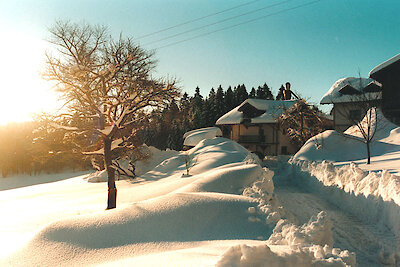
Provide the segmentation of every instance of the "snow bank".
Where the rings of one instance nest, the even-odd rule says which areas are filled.
[[[238,245],[232,247],[223,254],[216,266],[240,266],[244,267],[261,266],[298,266],[302,267],[315,266],[355,266],[356,262],[355,254],[332,247],[333,244],[331,231],[332,225],[329,219],[322,210],[316,217],[311,218],[309,222],[299,227],[281,219],[276,226],[273,233],[265,244],[256,246]]]
[[[136,176],[140,176],[151,170],[161,163],[165,160],[169,158],[173,157],[179,154],[179,152],[177,151],[172,150],[168,149],[164,150],[160,150],[156,148],[151,146],[143,145],[142,147],[143,153],[147,154],[148,156],[147,158],[143,160],[139,160],[134,162],[135,168],[135,172]]]
[[[262,168],[255,157],[239,144],[224,138],[205,139],[189,151],[175,153],[135,180],[117,181],[118,195],[118,209],[105,211],[106,187],[100,183],[87,183],[80,177],[43,186],[25,198],[31,200],[21,210],[29,208],[33,213],[28,216],[18,210],[19,218],[10,214],[6,220],[0,222],[0,233],[3,237],[11,225],[21,230],[32,224],[32,218],[36,219],[36,233],[30,241],[9,256],[0,258],[0,265],[13,266],[76,266],[83,265],[144,266],[197,266],[201,265],[238,266],[262,266],[271,264],[275,266],[307,266],[311,265],[340,266],[355,264],[353,254],[332,247],[329,219],[322,213],[303,226],[294,226],[284,219],[284,212],[274,196],[273,172]],[[11,191],[1,199],[5,201],[3,208],[16,209],[10,205],[25,195],[23,190],[14,195]],[[186,160],[190,158],[190,170],[188,176]],[[49,204],[54,205],[54,210],[48,209]],[[43,209],[40,214],[34,207]],[[8,240],[14,239],[9,233]]]
[[[61,198],[56,200],[59,213],[52,217],[50,213],[42,224],[42,229],[22,248],[10,256],[0,261],[0,265],[43,265],[48,266],[117,263],[124,258],[127,265],[136,265],[136,257],[147,255],[149,262],[164,265],[150,256],[154,253],[163,254],[168,250],[196,248],[201,243],[204,249],[204,242],[209,242],[208,246],[227,247],[227,244],[242,243],[252,240],[266,239],[271,235],[273,226],[268,224],[264,213],[255,214],[248,212],[257,206],[256,200],[242,194],[243,190],[261,177],[271,185],[267,187],[268,194],[272,194],[273,189],[271,175],[268,176],[247,150],[233,141],[222,138],[202,140],[197,146],[187,152],[177,153],[160,163],[153,169],[133,181],[118,181],[118,209],[106,211],[100,209],[94,214],[81,212],[80,215],[70,216],[74,209],[81,210],[87,200],[92,199],[94,194],[101,196],[100,200],[105,206],[106,188],[101,191],[96,190],[102,184],[94,183],[84,183],[81,178],[69,181],[68,189],[75,194],[69,196],[69,191],[63,194],[63,199],[74,198],[81,205],[65,207]],[[186,173],[185,156],[189,156],[194,160],[189,176],[182,176]],[[40,207],[46,207],[40,201],[48,201],[44,195],[40,195],[40,200],[35,200]],[[63,190],[62,185],[53,184],[52,189]],[[85,193],[78,193],[80,185],[86,187]],[[68,209],[69,213],[64,218],[62,211]],[[185,258],[185,261],[197,262],[198,260]],[[30,221],[28,217],[23,219],[26,224]],[[52,188],[42,187],[43,192]],[[179,257],[180,253],[176,252],[175,257]],[[178,265],[173,260],[171,265]],[[96,191],[87,189],[94,187]],[[48,223],[51,218],[54,222]]]
[[[388,120],[384,116],[382,111],[378,108],[370,108],[366,113],[363,119],[359,122],[358,126],[354,125],[348,128],[344,133],[349,135],[362,138],[363,136],[360,130],[361,127],[364,132],[368,133],[368,127],[370,127],[371,134],[374,133],[373,140],[379,140],[384,139],[388,137],[392,134],[396,134],[400,128],[396,125]],[[399,141],[396,137],[398,143],[400,143],[400,139]],[[392,133],[393,129],[396,131]]]
[[[196,129],[185,133],[183,136],[184,140],[184,145],[187,146],[196,146],[201,140],[214,138],[218,136],[222,136],[222,132],[220,128],[216,127],[208,127],[206,128]]]
[[[289,164],[283,164],[280,168],[286,172],[287,176],[293,183],[297,183],[299,186],[317,194],[342,209],[355,216],[364,223],[368,225],[374,225],[374,232],[383,234],[380,240],[376,240],[376,254],[380,253],[380,262],[393,264],[400,259],[400,204],[400,178],[385,171],[377,173],[363,171],[354,164],[342,166],[335,166],[331,163],[324,161],[320,163],[317,162],[297,161],[292,160]]]
[[[356,197],[361,195],[370,200],[377,205],[374,209],[376,213],[379,212],[380,206],[377,204],[383,201],[385,207],[387,207],[388,216],[395,216],[389,219],[389,224],[393,226],[396,231],[400,230],[400,216],[399,212],[392,211],[392,205],[400,207],[400,176],[392,175],[400,173],[399,159],[400,153],[400,127],[386,120],[380,111],[376,109],[377,115],[377,124],[374,120],[371,127],[376,128],[376,132],[371,144],[371,166],[354,163],[361,160],[365,161],[366,153],[365,154],[366,145],[358,140],[360,134],[358,128],[355,126],[350,127],[344,134],[340,134],[335,131],[327,131],[316,136],[307,141],[305,144],[293,158],[291,162],[293,166],[299,166],[302,171],[308,173],[322,183],[326,187],[333,186],[341,189],[345,192],[353,195]],[[365,168],[376,172],[368,172],[360,168]],[[398,158],[391,160],[392,155]],[[371,213],[373,217],[378,214]],[[310,161],[319,161],[319,163]],[[366,119],[365,117],[361,123]]]
[[[285,212],[274,195],[272,177],[275,175],[273,171],[265,169],[265,174],[257,181],[243,191],[243,195],[254,198],[257,202],[259,206],[249,208],[248,213],[255,215],[248,218],[252,221],[258,221],[257,214],[265,214],[267,224],[274,224],[275,226],[273,233],[265,243],[258,245],[252,245],[243,244],[232,246],[223,254],[215,266],[240,266],[244,267],[261,266],[348,266],[354,266],[356,262],[355,254],[345,250],[333,248],[332,227],[332,223],[323,210],[316,216],[311,218],[309,222],[300,226],[295,225],[289,222],[285,217]]]
[[[135,175],[140,176],[151,170],[161,163],[165,160],[169,158],[173,157],[179,154],[180,152],[168,149],[166,150],[160,150],[154,147],[150,146],[150,147],[144,144],[139,148],[141,151],[140,153],[145,156],[145,159],[139,160],[134,162],[135,170]],[[87,175],[83,179],[87,181],[92,183],[101,182],[107,182],[108,176],[106,170],[97,171]],[[129,160],[119,160],[119,165],[129,171]],[[127,178],[124,176],[116,177],[117,180]]]
[[[6,178],[0,178],[0,191],[19,188],[23,187],[27,187],[40,184],[49,183],[55,182],[86,174],[91,171],[65,171],[61,173],[53,173],[49,174],[47,173],[43,173],[36,175],[18,174],[10,176]]]
[[[315,188],[323,194],[327,195],[335,204],[345,207],[360,218],[366,219],[385,227],[389,227],[400,239],[400,177],[391,174],[386,171],[376,173],[363,171],[354,164],[347,165],[339,167],[335,166],[331,163],[324,161],[320,163],[304,161],[292,161],[293,170],[296,174],[296,179],[299,179],[299,183],[307,183],[311,188]]]
[[[366,166],[366,145],[357,126],[352,126],[347,129],[344,134],[331,130],[319,134],[309,139],[297,153],[294,157],[295,160],[322,161],[323,160],[331,161],[336,165],[350,164],[350,162],[355,162],[363,169],[376,172],[386,170],[391,174],[400,175],[400,127],[388,121],[383,115],[381,111],[377,108],[376,113],[376,124],[374,119],[371,127],[377,129],[370,145],[371,155],[371,164]],[[367,118],[364,118],[360,124],[366,127],[365,122]]]
[[[343,134],[333,131],[326,131],[308,140],[305,144],[289,162],[291,164],[283,164],[280,168],[286,171],[287,176],[302,187],[314,192],[317,192],[332,203],[357,216],[360,220],[376,226],[384,232],[388,229],[393,233],[391,237],[382,238],[382,251],[390,251],[381,254],[381,262],[390,262],[392,258],[400,257],[399,244],[396,239],[400,241],[400,128],[387,120],[380,111],[376,110],[377,118],[371,125],[377,130],[370,146],[371,150],[371,164],[366,165],[366,146],[362,141],[361,134],[356,126],[352,126]],[[390,242],[397,243],[394,247]],[[391,240],[387,243],[384,239]]]
[[[88,182],[92,183],[103,182],[107,182],[108,178],[107,171],[105,170],[101,170],[103,171],[97,171],[93,173],[91,173],[84,177],[82,178]]]

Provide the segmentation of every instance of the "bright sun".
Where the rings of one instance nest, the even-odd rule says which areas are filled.
[[[55,93],[51,91],[49,83],[41,79],[40,72],[43,67],[44,57],[46,42],[24,35],[16,33],[0,33],[6,36],[0,44],[0,75],[1,79],[0,88],[1,95],[0,112],[0,124],[4,124],[10,122],[18,122],[32,120],[32,114],[39,113],[45,111],[49,112],[55,109],[57,105],[57,99]]]

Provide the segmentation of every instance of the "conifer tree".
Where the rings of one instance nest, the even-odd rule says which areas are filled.
[[[210,103],[214,103],[216,95],[215,89],[213,88],[212,87],[209,93],[208,99]]]
[[[177,105],[175,100],[172,100],[170,104],[168,105],[167,110],[168,118],[171,121],[178,119],[179,119],[179,115],[180,111],[178,105]]]
[[[258,86],[256,94],[256,98],[259,99],[266,99],[266,95],[262,87]]]
[[[275,99],[274,98],[270,89],[266,83],[264,83],[264,84],[261,88],[261,86],[258,87],[257,92],[257,98],[262,99],[271,100]]]
[[[256,91],[254,87],[253,86],[249,94],[249,98],[254,98],[252,99],[257,98],[258,98],[256,94]]]
[[[265,82],[262,88],[265,93],[266,97],[265,99],[270,100],[274,100],[274,97],[271,91],[271,90]]]
[[[224,102],[224,108],[225,106],[224,113],[225,113],[231,110],[235,107],[234,104],[234,94],[230,85],[225,93]]]
[[[174,120],[171,126],[171,130],[169,132],[167,142],[167,147],[173,150],[182,150],[183,144],[183,136],[184,132],[182,128],[177,121]]]
[[[196,87],[194,96],[191,98],[190,105],[190,113],[189,117],[190,117],[192,123],[192,127],[190,127],[194,129],[198,128],[201,128],[204,124],[203,117],[204,119],[203,110],[203,104],[204,102],[203,97],[200,93],[200,88]]]
[[[179,106],[181,113],[182,119],[184,119],[188,116],[190,108],[190,100],[187,93],[185,92],[182,96],[179,101]]]
[[[248,99],[248,93],[244,84],[240,85],[236,86],[234,92],[234,96],[235,106],[237,106],[241,104],[241,103],[247,99]]]
[[[213,126],[214,124],[215,113],[212,110],[212,102],[209,97],[203,103],[203,114],[202,112],[203,117],[202,124],[197,127],[198,128]]]
[[[210,126],[214,125],[215,121],[214,122],[216,115],[216,107],[215,103],[216,99],[216,93],[214,89],[215,88],[211,88],[209,95],[205,102],[207,102],[203,108],[204,115],[205,121],[206,126]]]
[[[223,89],[221,85],[218,86],[217,91],[215,97],[215,103],[214,101],[215,109],[214,107],[215,113],[215,120],[214,122],[223,115],[225,114],[224,101],[224,93]]]

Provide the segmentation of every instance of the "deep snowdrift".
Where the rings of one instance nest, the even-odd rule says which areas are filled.
[[[201,140],[207,139],[211,139],[215,137],[220,137],[222,136],[222,132],[220,128],[216,127],[209,127],[205,128],[197,129],[187,132],[183,135],[184,141],[183,145],[193,147],[197,145]]]
[[[386,120],[386,119],[378,109],[377,118],[378,123],[373,122],[372,127],[376,127],[376,132],[373,140],[371,144],[371,165],[360,163],[365,161],[365,144],[356,139],[360,137],[360,133],[357,127],[353,126],[345,131],[345,135],[332,131],[327,131],[316,136],[307,141],[306,143],[292,159],[292,163],[299,166],[304,171],[315,177],[326,187],[334,186],[340,188],[345,192],[357,196],[361,195],[370,200],[373,198],[376,205],[370,213],[371,217],[378,217],[385,220],[388,219],[388,222],[395,232],[400,233],[400,175],[400,151],[400,128]],[[378,216],[379,212],[385,212],[385,217]],[[385,208],[381,210],[382,206]]]
[[[265,244],[256,246],[240,245],[234,246],[224,253],[216,266],[222,266],[291,266],[301,267],[318,266],[355,266],[356,260],[354,253],[350,253],[346,250],[342,251],[336,248],[332,248],[332,243],[331,223],[324,212],[320,212],[316,217],[311,218],[309,222],[299,227],[288,223],[284,220],[280,220],[274,230],[273,234]]]
[[[0,221],[0,234],[14,244],[15,249],[2,250],[1,265],[36,266],[83,265],[94,264],[99,265],[162,266],[170,265],[177,266],[231,265],[250,266],[270,264],[295,266],[299,262],[344,266],[345,262],[354,265],[354,254],[332,248],[329,221],[322,213],[303,226],[294,226],[284,219],[284,211],[280,210],[273,194],[272,171],[264,170],[247,150],[234,142],[221,137],[202,141],[188,152],[176,153],[159,164],[152,170],[133,180],[117,181],[118,195],[118,209],[105,211],[106,195],[106,183],[89,183],[80,177],[58,182],[11,190],[0,194],[1,202],[0,208],[8,215],[7,220]]]
[[[378,123],[371,125],[377,129],[371,147],[371,165],[365,164],[366,151],[366,145],[360,142],[360,134],[356,126],[350,127],[344,135],[333,131],[327,131],[310,139],[290,161],[291,166],[286,166],[288,172],[292,172],[292,176],[295,176],[298,183],[305,183],[309,190],[322,194],[333,203],[354,214],[360,219],[375,224],[377,228],[385,229],[389,228],[397,242],[393,247],[388,248],[382,247],[383,251],[391,251],[386,256],[388,262],[395,261],[396,256],[400,260],[400,152],[400,127],[388,122],[378,110],[377,119]]]
[[[325,160],[333,162],[336,166],[341,165],[347,165],[351,162],[356,163],[361,169],[372,171],[378,171],[387,170],[390,174],[400,175],[400,127],[390,122],[384,116],[378,108],[377,113],[377,125],[374,121],[371,125],[376,131],[371,143],[371,165],[366,165],[367,149],[363,139],[357,126],[353,126],[346,130],[343,134],[332,130],[328,130],[309,139],[293,158],[296,160],[322,161]],[[366,128],[367,124],[361,124]],[[365,122],[366,118],[362,121]]]

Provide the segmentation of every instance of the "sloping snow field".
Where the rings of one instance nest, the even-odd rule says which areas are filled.
[[[152,155],[143,166],[159,165],[134,180],[117,180],[118,196],[117,209],[105,211],[107,190],[100,173],[80,176],[50,183],[0,191],[0,206],[3,216],[0,222],[1,247],[0,266],[80,266],[84,265],[127,266],[335,266],[356,265],[356,254],[336,246],[332,233],[332,221],[327,212],[319,210],[298,225],[290,212],[286,213],[274,193],[273,171],[262,168],[255,157],[237,143],[223,138],[215,138],[202,141],[194,148],[186,152],[159,151],[152,149]],[[190,159],[188,176],[185,162]]]

